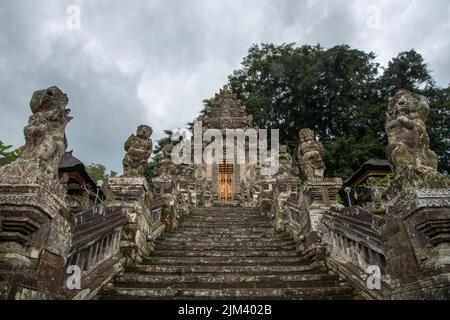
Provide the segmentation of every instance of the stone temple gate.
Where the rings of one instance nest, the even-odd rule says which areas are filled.
[[[237,164],[237,145],[233,154],[228,155],[224,147],[223,163],[211,165],[200,165],[195,168],[197,179],[204,180],[213,187],[214,201],[224,204],[234,204],[241,185],[252,184],[255,182],[256,174],[256,165]],[[209,106],[207,106],[205,114],[200,119],[203,130],[214,129],[222,130],[223,134],[223,141],[226,141],[225,129],[246,129],[253,128],[253,124],[252,117],[246,113],[246,109],[230,91],[226,86],[219,94],[217,94]],[[246,157],[248,157],[248,145],[245,146]],[[235,145],[239,142],[235,141]]]
[[[66,126],[71,120],[67,97],[57,86],[34,92],[30,105],[32,114],[24,131],[26,144],[21,148],[21,156],[13,162],[0,161],[0,299],[365,299],[450,299],[450,179],[437,171],[437,155],[430,149],[426,125],[429,107],[424,97],[402,89],[389,102],[385,129],[388,137],[387,160],[369,160],[344,184],[340,178],[325,177],[324,148],[310,128],[299,128],[298,169],[294,165],[293,158],[284,145],[279,148],[279,172],[271,177],[262,175],[260,166],[235,163],[235,154],[214,165],[173,164],[171,156],[174,146],[168,143],[158,155],[158,165],[150,182],[144,176],[152,150],[152,127],[141,124],[124,144],[123,175],[109,180],[104,190],[100,190],[86,172],[83,164],[67,152]],[[253,127],[252,118],[231,91],[226,87],[213,98],[200,120],[204,129],[244,129]],[[300,180],[299,171],[306,177]]]

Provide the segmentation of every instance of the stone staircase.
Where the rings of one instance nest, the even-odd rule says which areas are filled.
[[[165,234],[156,241],[156,251],[140,265],[126,269],[124,273],[117,276],[100,294],[99,299],[320,299],[353,299],[353,289],[338,280],[338,276],[328,272],[324,262],[312,262],[296,253],[294,242],[288,237],[278,233],[273,229],[269,220],[258,215],[255,208],[220,207],[218,208],[197,208],[192,210],[190,215],[183,218],[180,229],[174,232]]]

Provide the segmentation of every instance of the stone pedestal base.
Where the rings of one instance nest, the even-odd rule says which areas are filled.
[[[0,184],[0,299],[53,299],[63,297],[63,291],[66,259],[69,253],[72,230],[72,224],[65,207],[65,201],[55,194],[46,190],[38,184]]]
[[[287,225],[290,221],[287,208],[285,207],[287,201],[293,193],[298,193],[299,178],[295,177],[279,177],[276,182],[274,186],[275,197],[276,201],[276,214],[274,222],[275,228],[278,231],[286,231]]]
[[[387,213],[382,230],[385,241],[385,249],[387,261],[387,270],[391,277],[393,286],[392,299],[450,299],[450,189],[421,189],[404,191],[388,203]]]
[[[299,249],[304,252],[319,253],[323,253],[323,247],[322,240],[325,229],[323,222],[324,213],[333,208],[338,206],[336,200],[336,196],[342,185],[342,180],[339,178],[317,178],[313,179],[310,179],[305,182],[300,192],[299,203],[299,207],[302,215],[309,215],[309,227],[303,230],[304,234],[301,235],[303,238],[299,245]]]
[[[151,221],[150,213],[151,209],[151,194],[145,178],[123,177],[110,179],[109,187],[113,195],[113,201],[110,207],[119,207],[123,209],[128,218],[128,222],[123,229],[120,243],[121,251],[127,259],[127,265],[132,265],[141,262],[144,256],[148,255],[153,248],[150,242],[152,238]]]

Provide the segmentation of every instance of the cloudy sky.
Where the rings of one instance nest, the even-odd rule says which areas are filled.
[[[424,56],[438,84],[444,86],[450,83],[450,0],[385,0],[375,1],[353,0],[147,0],[114,1],[110,0],[1,0],[0,11],[0,140],[18,147],[23,144],[23,128],[30,114],[29,103],[33,91],[56,85],[68,94],[74,119],[69,125],[67,131],[69,147],[81,161],[100,163],[121,173],[124,140],[142,123],[150,124],[154,129],[154,141],[162,136],[162,130],[182,126],[196,116],[201,107],[201,100],[210,97],[226,83],[228,75],[239,66],[249,47],[255,43],[270,42],[277,43],[320,44],[327,47],[345,43],[353,47],[377,53],[379,62],[384,65],[399,52],[414,48]],[[76,19],[77,8],[80,8],[80,20]]]

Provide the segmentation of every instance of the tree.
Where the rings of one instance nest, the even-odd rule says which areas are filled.
[[[98,181],[102,181],[103,185],[107,185],[110,178],[113,178],[117,176],[117,172],[111,171],[108,174],[105,166],[101,164],[97,164],[91,163],[90,165],[86,166],[86,169],[89,174],[96,182]]]
[[[243,60],[241,68],[233,72],[229,77],[229,85],[253,117],[256,125],[262,128],[280,129],[280,143],[288,145],[290,150],[294,152],[298,142],[298,131],[303,128],[310,128],[315,130],[319,140],[323,143],[326,153],[327,175],[347,178],[365,162],[371,158],[385,158],[385,148],[387,141],[384,128],[385,122],[385,114],[390,97],[399,89],[404,88],[423,94],[430,99],[431,107],[429,126],[431,145],[440,156],[440,169],[448,168],[448,120],[448,91],[437,88],[422,56],[413,50],[401,53],[390,62],[381,77],[378,72],[380,66],[375,61],[376,55],[342,45],[326,49],[320,46],[297,46],[293,44],[263,44],[252,46]]]
[[[353,49],[346,45],[338,46],[326,50],[319,45],[297,47],[293,44],[285,44],[278,46],[271,44],[253,45],[242,63],[242,68],[235,71],[229,78],[230,86],[245,105],[259,127],[266,128],[280,128],[280,142],[288,145],[292,152],[298,144],[298,131],[303,128],[314,129],[319,139],[324,145],[330,158],[336,158],[338,150],[328,145],[329,141],[345,137],[355,139],[340,139],[339,145],[353,141],[361,141],[370,134],[371,144],[382,144],[384,136],[379,131],[371,129],[373,122],[382,122],[379,118],[385,115],[376,113],[374,118],[368,119],[362,114],[362,110],[373,112],[380,109],[376,86],[378,71],[378,64],[374,62],[375,54]],[[333,175],[347,173],[358,168],[362,163],[354,161],[334,166],[334,162],[328,163],[329,173]],[[344,171],[337,172],[338,168]]]
[[[427,130],[430,137],[430,146],[432,150],[436,152],[439,157],[439,170],[447,174],[450,174],[450,86],[444,89],[436,88],[431,89],[426,93],[430,101],[430,109],[431,109],[427,124]]]
[[[10,145],[5,145],[0,139],[0,156],[7,159],[8,162],[12,162],[16,160],[19,156],[19,152],[16,148],[16,150],[9,150],[13,147]]]
[[[152,181],[155,174],[155,169],[157,168],[159,160],[157,154],[163,149],[165,145],[171,143],[172,130],[164,130],[165,137],[161,138],[163,139],[158,140],[156,145],[154,148],[153,155],[149,162],[149,163],[144,173],[144,175],[151,189],[153,189],[153,185]]]
[[[394,95],[400,89],[406,89],[412,91],[421,92],[421,88],[426,87],[424,88],[434,87],[435,85],[427,65],[421,55],[414,50],[400,53],[397,57],[393,58],[388,64],[388,66],[379,80],[381,92],[384,99],[388,99]]]

